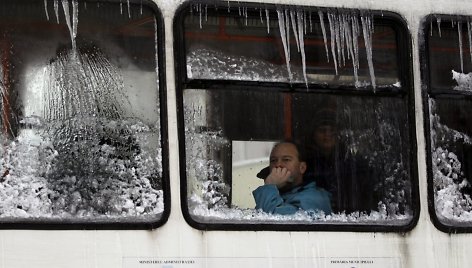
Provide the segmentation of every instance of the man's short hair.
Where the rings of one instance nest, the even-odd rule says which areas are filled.
[[[285,140],[278,142],[273,146],[272,150],[279,145],[282,144],[286,143],[294,145],[298,153],[298,158],[300,162],[306,162],[306,152],[305,148],[298,143],[292,140]]]

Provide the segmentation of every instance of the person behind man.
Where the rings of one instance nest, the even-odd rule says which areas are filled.
[[[369,212],[377,209],[377,204],[380,199],[377,192],[374,191],[375,175],[366,162],[360,155],[350,152],[343,143],[339,141],[335,111],[331,109],[320,109],[314,116],[312,132],[307,138],[307,169],[305,181],[315,181],[318,187],[326,189],[331,195],[331,206],[334,212],[345,212],[350,213],[356,211],[360,211]]]
[[[273,147],[270,156],[270,174],[264,179],[264,184],[252,192],[256,203],[256,209],[261,209],[265,212],[279,214],[293,214],[301,209],[307,211],[322,211],[327,214],[331,213],[330,198],[330,194],[323,189],[317,188],[315,182],[304,182],[303,176],[307,168],[303,153],[295,143],[286,141],[278,143]]]

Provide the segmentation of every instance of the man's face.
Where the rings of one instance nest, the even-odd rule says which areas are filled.
[[[296,185],[303,183],[303,175],[306,170],[306,163],[299,160],[299,155],[296,146],[290,143],[281,143],[274,147],[270,155],[270,169],[279,168],[285,168],[290,171],[291,175],[293,179],[293,184]]]
[[[317,128],[316,129],[314,133],[314,138],[316,145],[320,148],[325,151],[330,151],[335,147],[336,143],[336,139],[337,131],[336,127],[329,125],[322,125]]]

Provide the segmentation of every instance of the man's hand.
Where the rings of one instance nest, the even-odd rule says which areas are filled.
[[[276,167],[274,168],[273,168],[268,176],[265,180],[265,184],[271,184],[275,185],[280,189],[286,186],[293,181],[293,178],[291,177],[291,173],[288,169],[280,167]]]

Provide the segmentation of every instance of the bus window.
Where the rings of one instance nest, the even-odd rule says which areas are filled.
[[[128,228],[149,228],[165,221],[166,173],[163,161],[165,149],[162,127],[162,74],[157,71],[158,60],[161,56],[160,30],[162,26],[155,6],[149,3],[122,5],[118,2],[46,1],[19,0],[15,1],[0,1],[0,50],[1,136],[0,223],[31,224],[29,228],[42,228],[40,223],[67,228]]]
[[[423,82],[426,86],[424,110],[430,120],[425,120],[428,132],[427,140],[429,151],[428,163],[430,211],[432,215],[436,226],[443,231],[468,231],[472,225],[472,201],[471,197],[472,189],[470,182],[472,175],[472,143],[471,139],[472,131],[472,122],[469,115],[472,111],[471,94],[470,94],[472,86],[470,78],[472,74],[471,49],[472,40],[470,18],[464,17],[431,15],[425,21],[423,56],[422,60],[428,64],[422,64]]]
[[[272,6],[237,3],[220,6],[199,4],[185,4],[179,11],[174,25],[180,110],[181,137],[182,205],[186,219],[195,228],[204,229],[347,230],[377,230],[392,231],[407,230],[413,226],[418,212],[415,172],[416,167],[414,129],[412,118],[408,32],[396,15],[387,13],[377,14],[364,11],[344,10],[328,10],[308,7]],[[259,206],[256,190],[268,183],[266,178],[272,171],[268,162],[275,143],[285,140],[293,141],[297,144],[298,160],[307,166],[301,170],[303,183],[286,188],[277,185],[276,194],[293,213],[282,213]],[[290,203],[287,194],[313,186],[328,197],[322,206],[302,209],[303,205]]]

